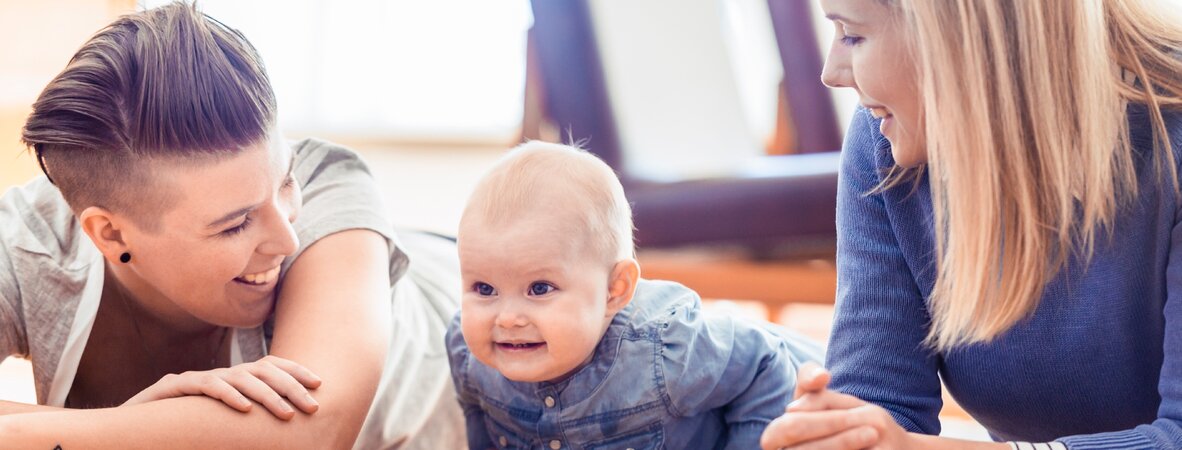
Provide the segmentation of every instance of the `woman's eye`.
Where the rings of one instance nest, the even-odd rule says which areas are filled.
[[[535,282],[530,286],[529,291],[530,294],[536,296],[541,296],[553,292],[556,288],[552,285],[548,283],[542,282]]]
[[[853,34],[849,33],[844,24],[840,22],[834,22],[835,28],[835,33],[840,37],[840,41],[843,45],[851,47],[855,46],[863,42],[864,38]]]
[[[482,296],[491,296],[495,294],[495,288],[490,285],[482,282],[478,282],[473,285],[473,290],[478,294]]]
[[[249,215],[244,218],[242,223],[236,226],[222,231],[221,234],[224,236],[233,236],[238,234],[245,230],[247,226],[251,223],[251,219]]]
[[[856,36],[847,36],[842,36],[841,41],[843,45],[852,47],[857,45],[861,43],[864,38]]]
[[[281,186],[281,190],[289,189],[295,186],[295,182],[294,174],[289,174],[285,181]]]

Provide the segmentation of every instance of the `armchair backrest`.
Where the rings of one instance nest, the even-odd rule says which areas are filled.
[[[636,168],[653,165],[642,156],[632,156],[626,149],[635,145],[651,152],[655,142],[667,137],[668,147],[679,147],[677,138],[665,129],[650,133],[651,128],[665,128],[676,119],[684,119],[687,135],[700,134],[716,143],[702,143],[702,148],[729,143],[720,150],[743,154],[758,150],[759,142],[745,132],[737,97],[743,81],[725,77],[730,69],[717,61],[727,61],[718,16],[712,25],[704,14],[721,9],[710,0],[647,0],[640,2],[599,2],[595,0],[536,0],[531,3],[535,19],[532,39],[537,53],[547,115],[559,127],[563,138],[588,139],[591,149],[626,178],[637,177],[645,171]],[[783,75],[782,89],[789,113],[785,116],[798,154],[839,150],[842,134],[829,90],[818,81],[823,63],[814,25],[813,6],[808,0],[765,0]],[[681,20],[699,20],[678,29],[646,19],[657,36],[647,42],[638,42],[632,37],[597,36],[597,20],[627,21],[633,9],[641,16],[677,7],[684,8],[668,15]],[[660,78],[644,77],[644,69],[624,64],[644,58],[652,59],[670,82],[660,85]],[[687,42],[672,55],[658,53],[660,43],[683,38]],[[646,22],[620,25],[616,29],[642,30]],[[684,53],[703,52],[705,60],[695,61]],[[693,90],[694,83],[703,80],[710,83]],[[663,106],[672,117],[659,117]],[[703,121],[711,123],[704,129],[695,123]],[[645,99],[645,91],[657,91]],[[688,98],[676,98],[679,91]],[[694,158],[692,148],[686,158]],[[682,36],[668,36],[671,31]]]

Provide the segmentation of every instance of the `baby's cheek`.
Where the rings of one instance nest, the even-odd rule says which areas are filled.
[[[483,354],[487,353],[486,347],[488,343],[487,335],[479,325],[479,319],[473,315],[462,312],[461,325],[461,333],[470,350],[475,354]]]

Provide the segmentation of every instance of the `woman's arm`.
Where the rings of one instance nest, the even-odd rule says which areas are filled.
[[[922,293],[905,258],[882,192],[875,192],[884,170],[879,159],[889,152],[874,120],[865,109],[859,108],[855,113],[844,143],[838,191],[837,227],[838,233],[838,286],[835,315],[826,360],[833,370],[833,389],[850,395],[845,396],[827,390],[828,374],[823,374],[824,382],[805,390],[789,412],[772,422],[764,432],[761,444],[764,448],[790,447],[803,443],[824,441],[835,448],[862,448],[880,440],[880,430],[876,431],[877,412],[869,407],[854,411],[868,402],[882,406],[891,416],[890,425],[897,423],[909,430],[935,434],[939,432],[938,412],[942,403],[936,356],[925,350],[923,344],[929,320]],[[817,407],[818,411],[801,410],[801,403],[809,399],[809,392],[852,400],[846,404]],[[805,367],[797,380],[800,385],[810,385],[821,373]],[[893,188],[910,192],[910,184]]]
[[[324,384],[314,393],[321,409],[314,415],[297,414],[290,422],[277,419],[261,407],[245,413],[232,410],[217,400],[201,396],[179,397],[119,408],[84,410],[67,410],[0,416],[0,433],[13,448],[121,448],[350,448],[364,420],[380,377],[390,334],[388,251],[386,240],[373,231],[352,230],[330,235],[310,246],[293,264],[286,277],[277,303],[275,332],[271,354],[298,362],[322,378]]]
[[[1163,308],[1164,321],[1163,332],[1163,358],[1157,386],[1161,401],[1157,411],[1157,418],[1153,422],[1131,429],[1093,434],[1069,436],[1058,439],[1070,448],[1114,449],[1125,448],[1145,448],[1168,449],[1182,448],[1182,206],[1176,206],[1166,270],[1166,299]],[[1176,155],[1182,152],[1182,119],[1170,114],[1172,125],[1170,135]],[[1167,181],[1162,191],[1169,191],[1173,188]],[[1182,204],[1181,200],[1175,199],[1175,204]]]
[[[19,414],[37,412],[49,412],[62,410],[62,408],[18,402],[4,401],[0,401],[0,416],[12,414]]]
[[[348,230],[324,238],[306,250],[290,269],[276,310],[276,325],[270,354],[298,362],[322,378],[323,383],[315,392],[321,407],[311,420],[316,424],[307,433],[309,438],[331,438],[332,448],[348,447],[352,445],[367,415],[381,376],[392,331],[390,301],[389,248],[385,238],[370,230]]]
[[[878,160],[890,151],[880,146],[885,143],[878,129],[878,124],[863,107],[855,113],[845,140],[839,181],[837,209],[837,259],[838,281],[835,313],[826,359],[833,376],[830,388],[885,407],[906,430],[934,434],[939,432],[938,414],[942,406],[941,387],[938,375],[938,358],[923,345],[930,321],[922,291],[906,259],[896,233],[896,225],[904,228],[903,233],[920,234],[922,230],[907,227],[919,227],[922,220],[905,221],[901,226],[894,223],[886,202],[899,200],[912,190],[911,181],[892,189],[894,196],[888,200],[888,192],[872,193],[881,181],[884,163]]]

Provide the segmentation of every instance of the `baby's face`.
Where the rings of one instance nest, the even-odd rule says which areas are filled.
[[[540,217],[506,227],[489,226],[481,224],[461,229],[459,251],[464,292],[462,298],[462,333],[473,356],[513,381],[536,382],[560,379],[572,373],[589,361],[611,318],[607,308],[610,265],[593,255],[579,239],[573,239],[568,227],[555,226],[554,221]]]

